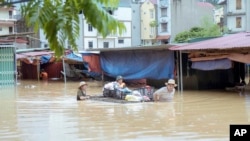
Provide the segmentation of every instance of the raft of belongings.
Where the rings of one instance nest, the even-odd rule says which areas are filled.
[[[137,102],[144,102],[153,101],[153,94],[155,90],[154,87],[149,86],[145,86],[143,87],[137,88],[131,91],[133,92],[129,93],[126,93],[117,89],[110,89],[106,87],[103,88],[103,97],[111,98],[121,100]]]
[[[116,103],[124,104],[131,103],[141,103],[141,101],[128,101],[124,99],[118,99],[110,97],[105,97],[102,95],[97,95],[93,96],[90,96],[90,100],[97,101],[105,102]]]

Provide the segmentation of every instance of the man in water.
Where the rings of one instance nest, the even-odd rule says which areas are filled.
[[[175,80],[171,79],[169,79],[168,82],[165,83],[166,86],[161,88],[154,92],[153,97],[153,98],[155,102],[162,101],[169,101],[173,99],[174,97],[175,92],[175,88],[177,85],[175,84]]]

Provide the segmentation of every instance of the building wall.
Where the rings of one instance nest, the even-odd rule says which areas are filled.
[[[9,20],[13,18],[9,15],[9,11],[14,11],[12,9],[5,7],[7,8],[1,7],[0,10],[0,20]]]
[[[227,19],[227,26],[229,31],[232,32],[239,32],[247,30],[246,29],[246,16],[229,16]],[[240,28],[237,28],[236,25],[237,24],[236,19],[238,17],[242,18],[241,19],[242,24]]]
[[[0,35],[4,35],[9,34],[9,27],[5,25],[0,25]]]
[[[150,23],[156,20],[155,15],[156,17],[156,12],[153,2],[152,4],[150,0],[148,0],[144,2],[141,6],[141,38],[142,40],[146,40],[155,39],[156,37],[156,27],[152,27],[151,28]]]
[[[131,31],[131,28],[132,24],[130,19],[130,21],[128,20],[126,21],[120,21],[123,22],[125,26],[127,31],[120,35],[117,35],[117,37],[124,37],[131,38],[131,33],[132,35]],[[131,43],[130,42],[130,44],[131,44]]]
[[[171,12],[171,0],[159,0],[157,1],[158,5],[157,11],[158,15],[158,27],[157,32],[158,30],[158,35],[170,35],[171,33],[171,15],[172,17]],[[163,27],[166,26],[166,29]]]
[[[118,9],[114,11],[113,17],[118,20],[121,21],[131,21],[131,15],[132,17],[131,13],[132,15],[131,11],[131,7],[118,7]]]
[[[211,18],[212,21],[213,19],[213,13],[214,7],[197,5],[197,1],[195,0],[188,0],[183,1],[175,0],[171,0],[171,24],[171,42],[173,42],[176,35],[181,32],[188,30],[193,27],[197,26],[201,26],[202,19],[205,17]]]
[[[250,1],[248,0],[246,0],[246,31],[249,32],[250,32],[250,23],[249,25],[250,21]]]
[[[127,6],[123,7],[119,7],[115,10],[114,11],[112,16],[116,19],[124,24],[126,28],[126,32],[120,35],[118,33],[114,35],[109,35],[105,38],[103,38],[101,34],[97,32],[97,30],[93,27],[91,28],[84,18],[83,16],[82,29],[82,35],[80,37],[82,40],[84,46],[82,48],[80,44],[78,46],[78,50],[80,51],[86,49],[93,48],[104,48],[104,42],[108,42],[108,48],[124,47],[128,47],[131,46],[132,42],[131,35],[132,37],[132,12],[131,7],[125,7]],[[89,46],[89,42],[92,42],[92,47]],[[118,43],[119,40],[123,40],[122,42]]]
[[[89,42],[92,42],[93,43],[93,47],[91,48],[97,47],[97,38],[95,37],[90,37],[86,36],[83,38],[84,42],[84,49],[88,49],[92,47],[89,46]],[[80,50],[80,49],[79,48],[79,50]]]
[[[224,10],[224,9],[225,8],[221,7],[217,9],[214,11],[214,23],[219,24],[221,21],[220,22],[221,18],[223,18]]]
[[[97,47],[95,48],[104,48],[104,42],[108,42],[108,48],[115,48],[116,46],[115,42],[115,38],[110,38],[102,39],[104,38],[100,38],[98,39],[97,40]]]
[[[115,43],[116,47],[115,45],[116,48],[123,47],[130,47],[131,45],[132,39],[130,38],[117,38],[115,39]],[[123,42],[119,43],[119,40],[123,40]]]
[[[131,3],[132,16],[131,19],[132,17],[131,33],[132,34],[131,37],[131,46],[139,46],[141,43],[141,29],[140,20],[137,19],[140,19],[140,3]]]
[[[227,10],[225,14],[226,14],[227,19],[227,23],[226,23],[228,28],[230,32],[237,32],[246,31],[249,26],[249,13],[250,15],[248,8],[249,10],[250,4],[248,0],[241,0],[241,9],[237,9],[236,6],[237,8],[236,0],[228,0],[226,4]],[[240,21],[240,26],[238,26],[239,22]],[[242,20],[236,20],[239,18]]]
[[[13,8],[1,7],[0,10],[0,35],[3,35],[10,34],[14,33],[15,29],[14,22],[15,24],[16,19],[14,19],[13,13],[14,9],[13,11]],[[12,32],[9,31],[9,28],[12,27]],[[11,11],[12,13],[10,16],[9,11]]]

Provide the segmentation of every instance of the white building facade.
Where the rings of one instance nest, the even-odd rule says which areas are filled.
[[[224,11],[223,13],[224,9],[225,8],[221,7],[219,8],[214,10],[214,23],[216,24],[220,24],[222,19],[223,19],[223,17]]]
[[[120,5],[118,8],[109,12],[113,17],[124,24],[126,28],[126,32],[121,35],[118,34],[114,35],[109,35],[105,38],[103,38],[101,34],[97,32],[97,30],[89,24],[86,21],[83,16],[82,22],[80,34],[80,38],[78,42],[78,49],[79,51],[87,49],[106,48],[114,48],[127,47],[131,47],[132,41],[132,26],[132,12],[131,8],[130,3],[128,0],[127,4],[125,0],[120,2],[125,2],[125,4]],[[82,39],[82,44],[81,42]]]
[[[79,15],[79,26],[80,30],[79,33],[79,37],[76,41],[77,47],[78,47],[78,51],[83,51],[87,49],[106,48],[114,48],[127,47],[131,47],[132,45],[132,13],[130,0],[120,0],[120,2],[119,6],[115,9],[111,11],[108,11],[113,17],[124,24],[126,28],[126,32],[121,35],[120,36],[117,32],[117,35],[109,35],[105,38],[103,38],[101,34],[92,26],[88,23],[82,14]],[[40,28],[40,32],[41,48],[48,45],[47,39],[46,38],[42,30]],[[70,48],[70,43],[69,45],[67,41],[65,41],[65,48]]]
[[[13,15],[14,13],[14,9],[13,7],[9,7],[5,6],[6,7],[0,7],[0,35],[4,35],[11,34],[15,33],[15,24],[16,20]]]
[[[248,0],[222,0],[218,3],[224,6],[224,25],[226,25],[230,33],[231,32],[237,32],[250,31],[250,1]]]
[[[246,27],[246,8],[247,8],[245,4],[246,0],[230,0],[229,2],[228,0],[227,9],[228,9],[227,14],[227,25],[229,30],[236,32],[245,31]]]

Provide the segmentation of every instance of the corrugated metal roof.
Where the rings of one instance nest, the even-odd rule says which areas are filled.
[[[212,39],[198,42],[192,43],[185,45],[181,46],[177,46],[169,48],[171,50],[181,50],[185,51],[192,50],[208,50],[215,49],[219,50],[232,49],[246,48],[250,48],[250,32],[240,32],[242,33],[231,34],[225,35],[225,36]]]
[[[162,45],[147,46],[143,46],[129,47],[125,47],[109,48],[100,48],[90,49],[86,49],[86,51],[98,51],[102,52],[109,51],[121,51],[136,50],[153,50],[170,49],[168,48],[172,47],[176,45],[168,44],[164,44]]]
[[[20,43],[26,43],[29,41],[22,39],[0,39],[0,43],[7,43],[12,42],[15,43],[13,42]]]
[[[16,54],[16,59],[28,58],[27,57],[27,56],[20,54]]]
[[[170,35],[159,35],[155,38],[158,40],[166,40],[170,38]]]
[[[38,52],[28,52],[22,53],[20,54],[26,56],[31,57],[37,56],[48,55],[52,54],[55,52],[49,51],[40,51]]]

